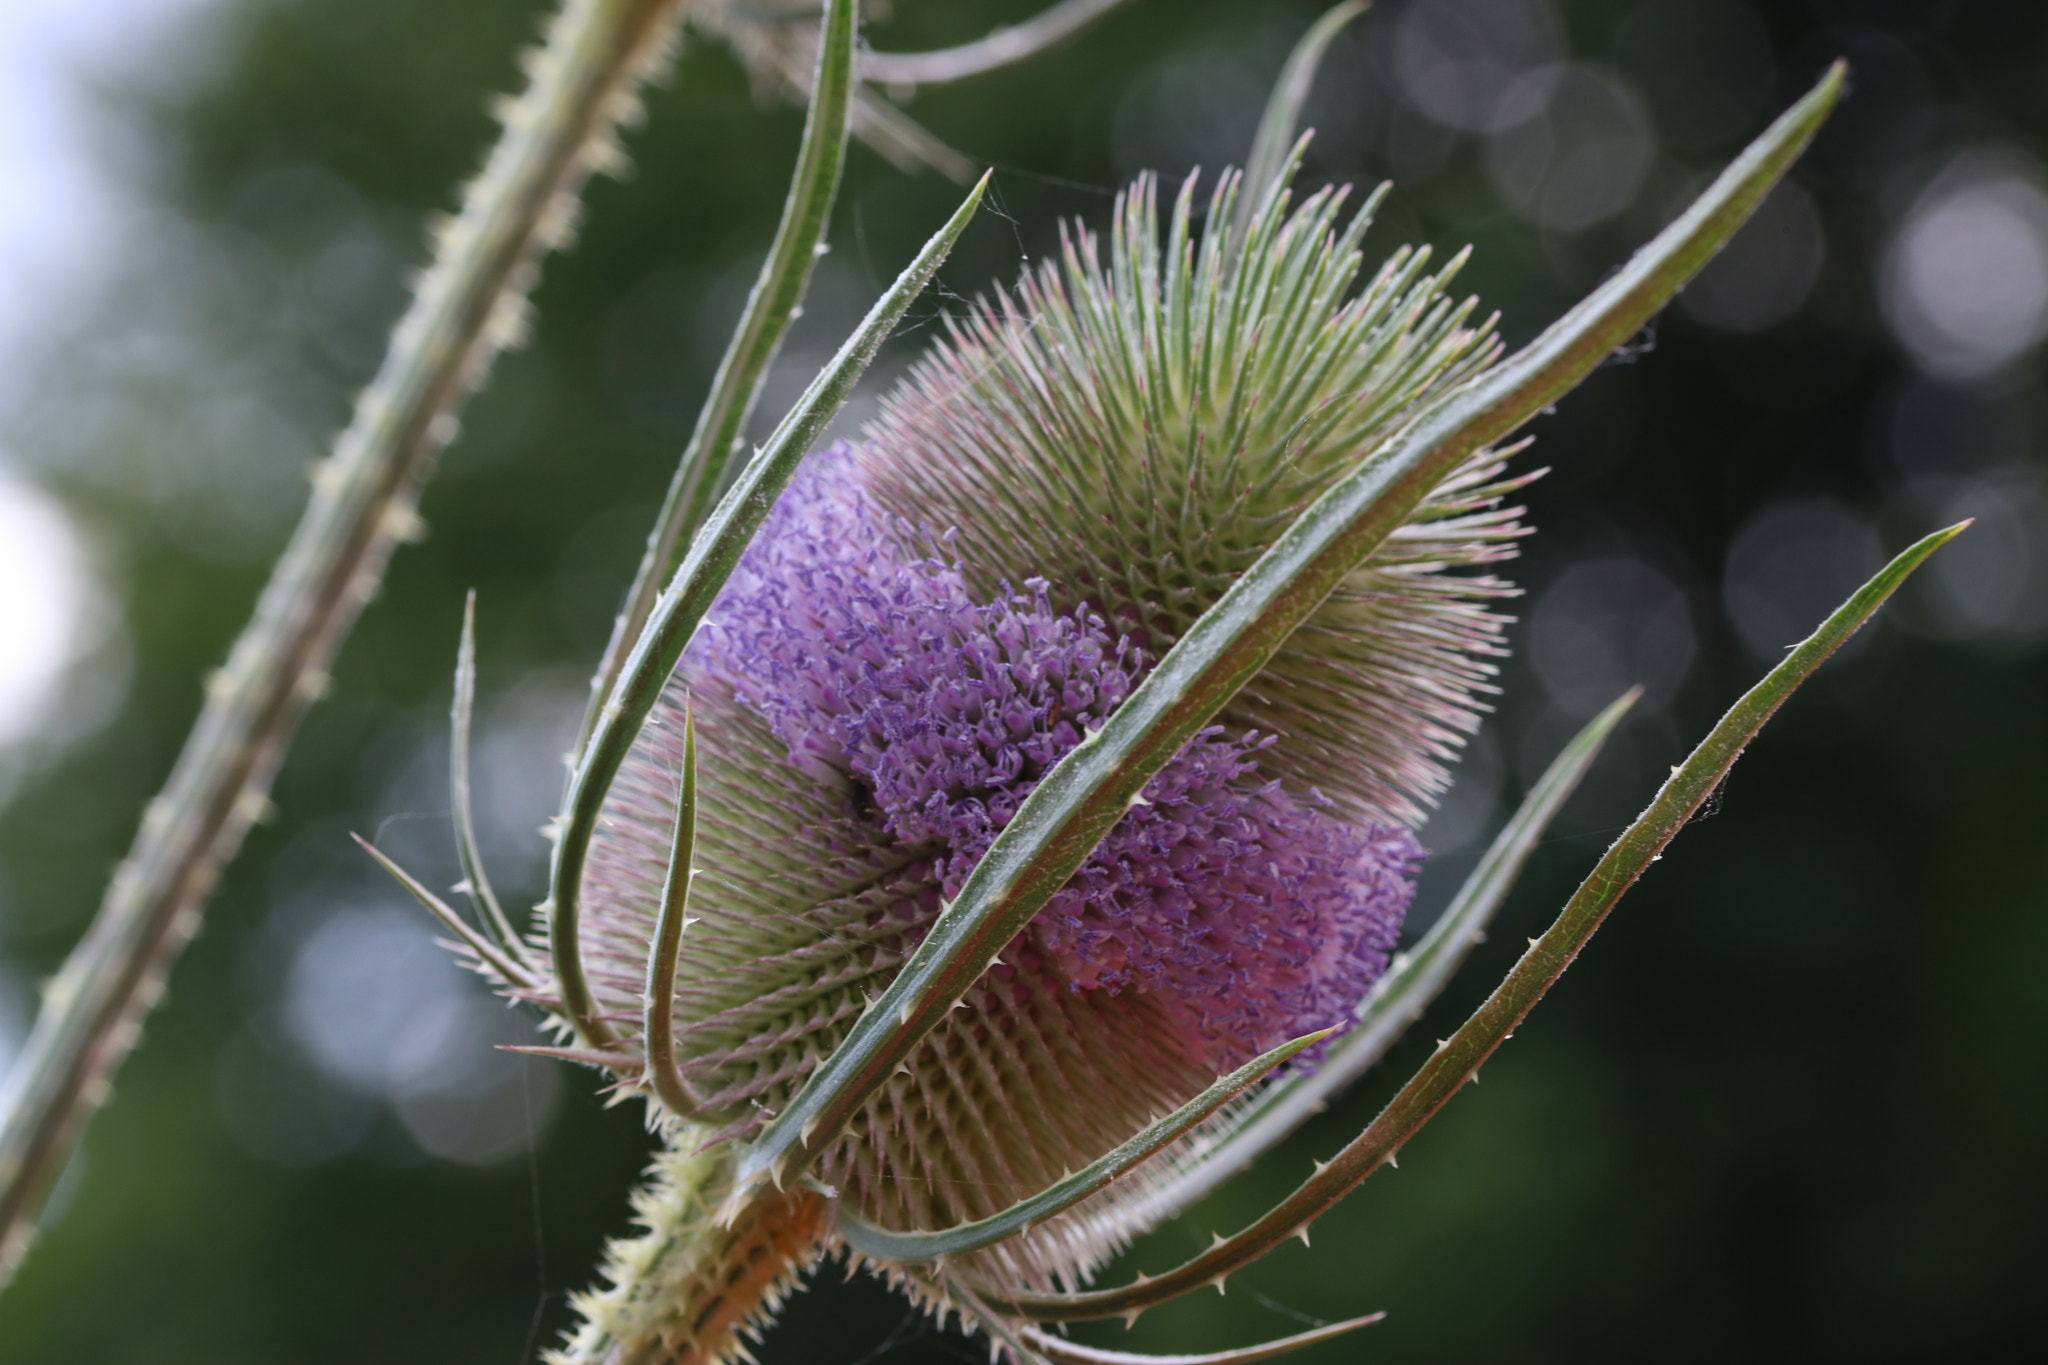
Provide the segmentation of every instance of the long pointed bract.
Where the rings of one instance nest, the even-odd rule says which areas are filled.
[[[1028,1325],[1017,1330],[1019,1339],[1055,1365],[1248,1365],[1333,1339],[1385,1319],[1383,1312],[1320,1326],[1309,1331],[1247,1347],[1218,1352],[1195,1354],[1151,1354],[1108,1350],[1080,1345]]]
[[[1167,1273],[1126,1287],[1066,1295],[1001,1296],[1001,1305],[1037,1320],[1070,1320],[1129,1314],[1223,1279],[1305,1228],[1386,1162],[1470,1079],[1563,973],[1623,895],[1694,815],[1751,740],[1788,697],[1876,610],[1919,564],[1964,528],[1961,524],[1923,538],[1893,560],[1738,701],[1666,781],[1641,816],[1624,831],[1581,884],[1551,927],[1535,941],[1489,998],[1431,1057],[1364,1131],[1273,1210],[1249,1227]]]
[[[739,1162],[742,1178],[799,1174],[986,969],[1000,950],[1073,874],[1155,774],[1252,678],[1353,567],[1394,532],[1447,473],[1548,406],[1637,331],[1728,240],[1798,155],[1840,95],[1845,69],[1839,64],[1723,173],[1703,196],[1600,288],[1516,355],[1442,399],[1374,456],[1323,494],[1183,637],[1106,722],[1053,768],[1025,800],[903,970]]]
[[[950,219],[890,287],[811,385],[714,509],[635,644],[573,776],[552,867],[548,926],[562,1016],[587,1043],[601,1046],[614,1040],[613,1030],[597,1017],[580,959],[578,902],[585,857],[606,793],[693,634],[777,498],[883,343],[938,269],[976,211],[989,179],[985,175]]]
[[[1343,0],[1307,31],[1295,46],[1271,93],[1255,135],[1232,228],[1233,240],[1241,242],[1255,209],[1280,182],[1290,161],[1301,113],[1324,55],[1341,30],[1367,10],[1370,0]]]
[[[648,544],[595,676],[576,747],[579,757],[669,574],[707,512],[758,401],[763,383],[799,308],[824,242],[845,158],[856,39],[857,0],[830,0],[824,18],[813,93],[790,187],[778,229],[714,379],[649,536]]]
[[[435,919],[456,936],[461,946],[511,986],[530,987],[536,983],[510,960],[486,937],[463,920],[459,914],[387,856],[359,835],[351,835],[360,847],[420,903]]]
[[[994,1345],[1004,1348],[1009,1354],[1012,1365],[1049,1365],[1046,1359],[1024,1342],[1021,1333],[1026,1324],[1011,1322],[991,1308],[968,1286],[951,1277],[941,1277],[944,1292],[964,1318],[971,1320],[987,1334]]]
[[[694,711],[684,711],[684,748],[669,866],[649,955],[643,1005],[643,1043],[645,1048],[648,1083],[662,1103],[675,1117],[688,1118],[700,1107],[676,1066],[673,1024],[677,970],[694,867],[698,792],[698,774]]]
[[[1186,1209],[1284,1139],[1378,1061],[1448,983],[1504,899],[1551,820],[1575,790],[1610,735],[1642,693],[1638,687],[1609,706],[1566,745],[1524,798],[1438,919],[1414,947],[1398,957],[1359,1008],[1357,1024],[1332,1049],[1315,1073],[1291,1077],[1268,1088],[1242,1112],[1238,1125],[1217,1145],[1150,1198],[1153,1208]]]
[[[1008,1238],[1079,1203],[1162,1150],[1287,1060],[1329,1035],[1327,1030],[1295,1039],[1256,1058],[1222,1078],[1190,1102],[1148,1126],[1097,1161],[995,1215],[943,1231],[902,1233],[871,1226],[842,1209],[837,1216],[838,1234],[855,1250],[876,1260],[923,1261],[970,1252]]]
[[[487,876],[477,842],[472,813],[470,756],[476,673],[475,650],[475,591],[466,596],[451,708],[450,781],[452,817],[459,861],[464,873],[464,888],[478,915],[507,958],[523,967],[529,980],[535,976],[535,966],[528,949],[507,918]]]

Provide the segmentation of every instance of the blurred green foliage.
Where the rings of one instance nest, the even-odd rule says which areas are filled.
[[[1485,1078],[1336,1215],[1229,1287],[1085,1339],[1152,1350],[1209,1349],[1383,1307],[1387,1322],[1303,1360],[1944,1360],[2015,1355],[2029,1338],[2048,1133],[2048,862],[2048,657],[2036,632],[1958,627],[1958,584],[1903,602],[1768,729],[1712,819],[1688,831]],[[469,1164],[429,1156],[394,1106],[322,1076],[289,1042],[308,943],[335,911],[399,905],[344,842],[354,827],[411,850],[441,849],[446,790],[435,764],[463,589],[479,589],[484,705],[506,718],[498,787],[502,890],[537,893],[539,838],[502,832],[552,807],[560,739],[750,272],[773,227],[801,114],[758,94],[722,46],[694,39],[630,142],[634,176],[594,187],[580,243],[546,270],[533,345],[504,362],[423,503],[431,538],[401,554],[282,775],[280,812],[240,855],[0,1311],[0,1360],[125,1365],[523,1361],[564,1326],[647,1150],[635,1108],[605,1111],[589,1073],[521,1077],[540,1136],[533,1152]],[[1560,48],[1631,83],[1655,139],[1628,207],[1587,227],[1532,224],[1501,136],[1445,131],[1400,83],[1400,25],[1409,6],[1389,1],[1334,52],[1311,115],[1322,131],[1307,177],[1400,181],[1372,244],[1477,245],[1467,282],[1525,338],[1626,255],[1675,201],[1839,53],[1855,62],[1855,95],[1797,175],[1823,254],[1787,317],[1744,330],[1676,308],[1635,361],[1603,370],[1537,429],[1536,536],[1515,574],[1533,589],[1459,819],[1513,795],[1567,732],[1573,686],[1602,684],[1597,629],[1627,633],[1621,660],[1670,675],[1539,857],[1495,938],[1377,1078],[1223,1194],[1165,1227],[1129,1259],[1152,1269],[1255,1213],[1358,1125],[1549,914],[1674,757],[1760,669],[1741,595],[1760,562],[1797,576],[1870,533],[1894,549],[1977,481],[2024,492],[2043,474],[2037,360],[1965,383],[1919,378],[1880,309],[1885,253],[1918,190],[1962,149],[2040,157],[2048,140],[2048,9],[2024,0],[1816,0],[1744,10],[1732,0],[1555,0]],[[222,55],[193,81],[114,99],[154,149],[161,218],[105,307],[53,342],[39,397],[12,434],[104,547],[135,661],[124,708],[0,814],[0,950],[23,976],[49,972],[78,933],[297,510],[304,470],[373,366],[424,236],[490,138],[483,97],[511,87],[533,7],[389,0],[245,0],[222,26]],[[1141,0],[1057,54],[910,102],[918,120],[998,173],[996,196],[881,369],[912,355],[938,313],[1055,247],[1062,215],[1102,224],[1114,186],[1147,163],[1173,175],[1242,155],[1264,86],[1319,5],[1268,0]],[[816,296],[786,356],[783,396],[951,207],[953,187],[855,152]],[[981,1357],[827,1268],[761,1349],[763,1361],[844,1365]],[[1033,12],[1036,0],[900,0],[869,37],[892,51],[947,45]],[[1743,536],[1768,507],[1839,532],[1804,561]],[[329,1122],[327,1148],[251,1139],[249,1104],[284,1106],[261,1123]],[[1429,914],[1471,857],[1469,845],[1432,867],[1419,906]],[[247,1095],[254,1055],[275,1094]]]

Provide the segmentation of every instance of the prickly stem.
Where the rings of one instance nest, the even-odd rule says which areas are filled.
[[[217,680],[158,801],[112,880],[92,926],[52,983],[13,1076],[0,1137],[0,1279],[20,1262],[45,1194],[128,1051],[178,952],[199,928],[200,906],[260,811],[291,735],[400,539],[419,525],[413,510],[437,454],[457,430],[457,414],[500,350],[515,339],[543,256],[567,244],[581,187],[611,154],[613,131],[634,108],[634,92],[664,56],[682,0],[568,0],[551,27],[525,93],[506,111],[503,134],[455,218],[437,235],[434,259],[331,458],[316,471],[308,509]]]

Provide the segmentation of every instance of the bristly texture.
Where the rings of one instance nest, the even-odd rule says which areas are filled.
[[[1184,630],[1316,495],[1438,395],[1490,362],[1497,346],[1405,251],[1350,301],[1365,214],[1339,229],[1341,191],[1256,219],[1241,255],[1220,241],[1232,202],[1228,180],[1197,242],[1184,189],[1162,255],[1149,182],[1123,200],[1107,269],[1085,234],[1010,297],[957,325],[859,447],[820,452],[790,486],[721,596],[609,795],[585,877],[584,959],[602,1011],[624,1037],[638,1032],[652,925],[667,872],[686,702],[698,734],[697,868],[675,988],[676,1065],[714,1148],[777,1114],[900,968],[1035,784],[1115,709]],[[1387,964],[1422,853],[1407,829],[1436,786],[1497,652],[1496,578],[1441,572],[1505,557],[1518,533],[1499,454],[1483,452],[1455,473],[1392,545],[1362,568],[1232,706],[1161,771],[1103,843],[860,1114],[815,1169],[855,1213],[888,1229],[935,1229],[987,1217],[1096,1158],[1242,1061],[1293,1036],[1343,1023]],[[1018,1290],[1081,1284],[1152,1215],[1146,1195],[1229,1122],[1229,1115],[1077,1207],[970,1258],[981,1276]]]
[[[850,781],[805,779],[760,714],[736,698],[730,685],[713,676],[692,680],[700,768],[695,881],[675,996],[678,1061],[716,1141],[749,1132],[782,1107],[899,969],[941,911],[935,848],[899,846],[857,800]],[[1082,1165],[1207,1086],[1214,1071],[1193,1054],[1186,1020],[1164,995],[1073,989],[1040,953],[1012,950],[870,1103],[816,1171],[863,1217],[893,1228],[937,1228],[990,1215]],[[647,949],[662,878],[683,743],[679,696],[666,703],[615,786],[586,886],[585,952],[600,1004],[628,1036],[637,1031]],[[1087,1205],[979,1258],[987,1273],[1017,1285],[1074,1284],[1120,1244],[1123,1222]]]
[[[1033,784],[1125,697],[1147,660],[1089,612],[1054,613],[1042,582],[980,602],[919,529],[881,516],[845,447],[813,456],[765,525],[677,674],[698,714],[700,780],[699,868],[677,993],[679,1064],[708,1116],[734,1134],[781,1106],[918,942]],[[1207,731],[1149,784],[1145,797],[893,1085],[821,1168],[865,1215],[907,1229],[982,1218],[1089,1161],[1228,1069],[1291,1037],[1341,1024],[1387,963],[1422,854],[1406,830],[1345,820],[1258,774],[1269,741]],[[680,727],[678,694],[627,764],[593,853],[588,899],[592,980],[616,1021],[631,1030],[671,823]],[[1130,1230],[1114,1211],[1144,1191],[1141,1180],[982,1258],[1015,1284],[1077,1281]]]
[[[720,1225],[710,1215],[730,1187],[730,1154],[698,1150],[701,1133],[679,1130],[655,1159],[648,1186],[636,1193],[632,1204],[643,1233],[611,1244],[603,1267],[610,1286],[572,1298],[583,1322],[571,1338],[544,1358],[552,1365],[676,1361],[700,1363],[748,1357],[742,1338],[758,1339],[785,1297],[818,1259],[826,1215],[824,1201],[810,1192],[769,1192],[730,1225]]]
[[[1055,614],[1043,579],[984,604],[971,599],[958,565],[894,553],[912,528],[886,525],[859,487],[848,449],[815,456],[779,506],[713,617],[701,662],[763,716],[799,763],[836,787],[851,779],[857,800],[901,846],[930,849],[942,896],[950,899],[1039,778],[1125,697],[1146,661],[1091,613]],[[1165,991],[1188,1016],[1206,1064],[1225,1071],[1293,1036],[1339,1025],[1386,965],[1421,852],[1406,831],[1343,822],[1257,778],[1258,755],[1272,746],[1254,734],[1228,740],[1220,726],[1203,733],[1145,788],[1145,803],[1131,811],[1033,924],[1026,945],[1045,954],[1072,989]]]
[[[1322,189],[1290,214],[1283,194],[1254,220],[1241,254],[1227,244],[1236,180],[1224,177],[1199,234],[1192,225],[1193,177],[1181,188],[1163,241],[1150,177],[1119,198],[1106,264],[1092,234],[1069,233],[1061,254],[950,328],[890,398],[860,455],[869,487],[890,514],[960,531],[954,548],[972,590],[991,595],[1005,582],[1046,579],[1052,610],[1093,610],[1154,655],[1163,654],[1331,481],[1370,455],[1423,407],[1492,362],[1499,349],[1489,323],[1468,327],[1474,303],[1455,304],[1442,292],[1462,260],[1426,276],[1427,251],[1401,250],[1354,296],[1371,205],[1341,224],[1347,190]],[[1472,693],[1484,687],[1502,623],[1486,604],[1510,589],[1494,577],[1444,573],[1506,557],[1521,529],[1498,501],[1520,481],[1503,480],[1500,454],[1482,451],[1445,482],[1409,525],[1356,572],[1218,718],[1226,733],[1278,736],[1261,763],[1298,793],[1320,788],[1347,815],[1412,826],[1447,780],[1442,763],[1476,722]]]
[[[1841,93],[1841,64],[1626,268],[1496,373],[1479,378],[1498,347],[1405,251],[1349,302],[1366,215],[1338,230],[1343,192],[1323,191],[1289,214],[1283,165],[1240,238],[1228,175],[1198,241],[1185,186],[1162,249],[1151,181],[1121,199],[1108,267],[1084,233],[1009,297],[956,325],[857,453],[834,448],[797,471],[785,439],[765,466],[789,496],[774,508],[765,472],[731,496],[760,539],[708,541],[697,562],[666,600],[695,614],[692,583],[726,586],[686,649],[678,627],[643,635],[631,699],[632,753],[607,750],[601,812],[576,804],[550,940],[580,1058],[650,1092],[667,1148],[641,1210],[648,1235],[614,1246],[611,1290],[590,1297],[562,1365],[724,1365],[780,1294],[831,1245],[869,1259],[930,1310],[963,1313],[1014,1359],[1103,1357],[1027,1325],[1139,1311],[1231,1275],[1307,1225],[1393,1156],[1501,1045],[1779,704],[1954,527],[1895,560],[1724,718],[1501,985],[1363,1131],[1279,1206],[1165,1275],[1096,1293],[1062,1294],[1168,1209],[1172,1183],[1234,1122],[1214,1106],[1272,1061],[1262,1057],[1166,1120],[1226,1060],[1349,1011],[1384,964],[1420,853],[1404,827],[1437,785],[1498,649],[1500,580],[1448,571],[1505,558],[1519,533],[1497,440],[1565,391],[1661,306],[1761,197]],[[1494,897],[1602,733],[1593,727],[1547,775],[1467,892]],[[1305,41],[1259,134],[1263,166],[1327,37],[1363,6],[1346,0]],[[1361,1013],[1376,1025],[1412,1012],[1436,984],[1414,976]],[[1309,1343],[1301,1336],[1204,1359],[1254,1359]],[[487,945],[416,885],[415,893],[488,958]],[[1277,1091],[1279,1117],[1313,1093]],[[1473,932],[1461,892],[1452,931]]]

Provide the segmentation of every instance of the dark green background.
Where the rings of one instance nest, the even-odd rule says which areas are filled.
[[[1686,832],[1516,1040],[1390,1171],[1218,1298],[1208,1294],[1087,1339],[1151,1350],[1207,1350],[1374,1308],[1387,1322],[1303,1360],[1994,1359],[2037,1337],[2048,1096],[2047,654],[1950,641],[1919,596],[1793,703],[1736,772],[1719,815]],[[281,818],[250,838],[91,1137],[41,1244],[0,1303],[0,1360],[108,1365],[523,1361],[563,1326],[646,1151],[635,1111],[602,1111],[586,1073],[570,1076],[535,1156],[479,1170],[424,1158],[385,1115],[354,1151],[303,1169],[265,1163],[233,1139],[216,1106],[220,1050],[279,990],[265,936],[308,885],[390,903],[341,838],[390,814],[378,793],[442,711],[462,590],[480,590],[485,704],[541,670],[587,671],[717,350],[705,337],[773,225],[801,115],[758,99],[724,48],[695,40],[630,139],[634,176],[594,187],[580,244],[546,269],[534,346],[508,360],[424,499],[431,537],[401,553],[278,783]],[[538,22],[532,5],[306,0],[240,6],[203,78],[110,99],[157,146],[156,190],[184,235],[132,266],[112,305],[53,340],[42,401],[14,435],[109,550],[136,661],[120,715],[0,815],[4,953],[24,974],[50,971],[79,931],[296,513],[300,473],[373,366],[430,211],[443,210],[490,136],[482,98],[514,84],[513,54]],[[1673,314],[1634,364],[1604,369],[1536,431],[1548,476],[1528,496],[1538,534],[1515,575],[1539,591],[1569,563],[1627,548],[1686,590],[1701,652],[1665,714],[1639,721],[1542,851],[1489,946],[1376,1079],[1218,1198],[1143,1243],[1132,1263],[1154,1270],[1264,1207],[1358,1125],[1557,905],[1668,763],[1759,670],[1718,603],[1726,547],[1752,512],[1788,495],[1828,495],[1873,521],[1891,549],[1929,525],[1907,498],[1890,415],[1912,375],[1875,302],[1881,250],[1913,187],[1955,147],[2048,139],[2048,5],[1827,0],[1759,6],[1773,49],[1768,97],[1704,133],[1685,102],[1714,82],[1683,49],[1616,45],[1631,0],[1561,0],[1573,52],[1629,66],[1666,143],[1635,210],[1578,235],[1543,234],[1500,209],[1469,137],[1401,185],[1372,243],[1477,244],[1466,282],[1524,339],[1626,256],[1672,202],[1842,52],[1859,61],[1853,97],[1797,174],[1824,222],[1829,261],[1805,309],[1757,335],[1729,334]],[[1138,151],[1215,163],[1240,153],[1252,111],[1145,117],[1167,61],[1267,81],[1316,3],[1142,0],[1064,51],[909,106],[939,136],[999,170],[997,196],[941,276],[954,296],[1009,278],[1069,214],[1097,223]],[[794,347],[816,353],[945,215],[958,190],[855,150],[835,220],[833,269]],[[982,1358],[979,1348],[923,1330],[879,1287],[827,1273],[794,1303],[761,1358],[821,1365]],[[1387,96],[1369,35],[1340,44],[1318,105],[1327,132],[1311,178],[1387,175]],[[1964,395],[1943,468],[2041,460],[2024,369]],[[901,0],[873,41],[900,51],[959,41],[1036,8],[1023,0]],[[1511,794],[1555,722],[1518,656],[1496,722]],[[271,427],[221,426],[228,393],[264,392],[282,415]],[[383,253],[323,256],[343,221]],[[440,812],[445,789],[427,766],[412,810]],[[1442,903],[1457,855],[1425,881],[1423,913]],[[539,755],[537,811],[557,780]]]

